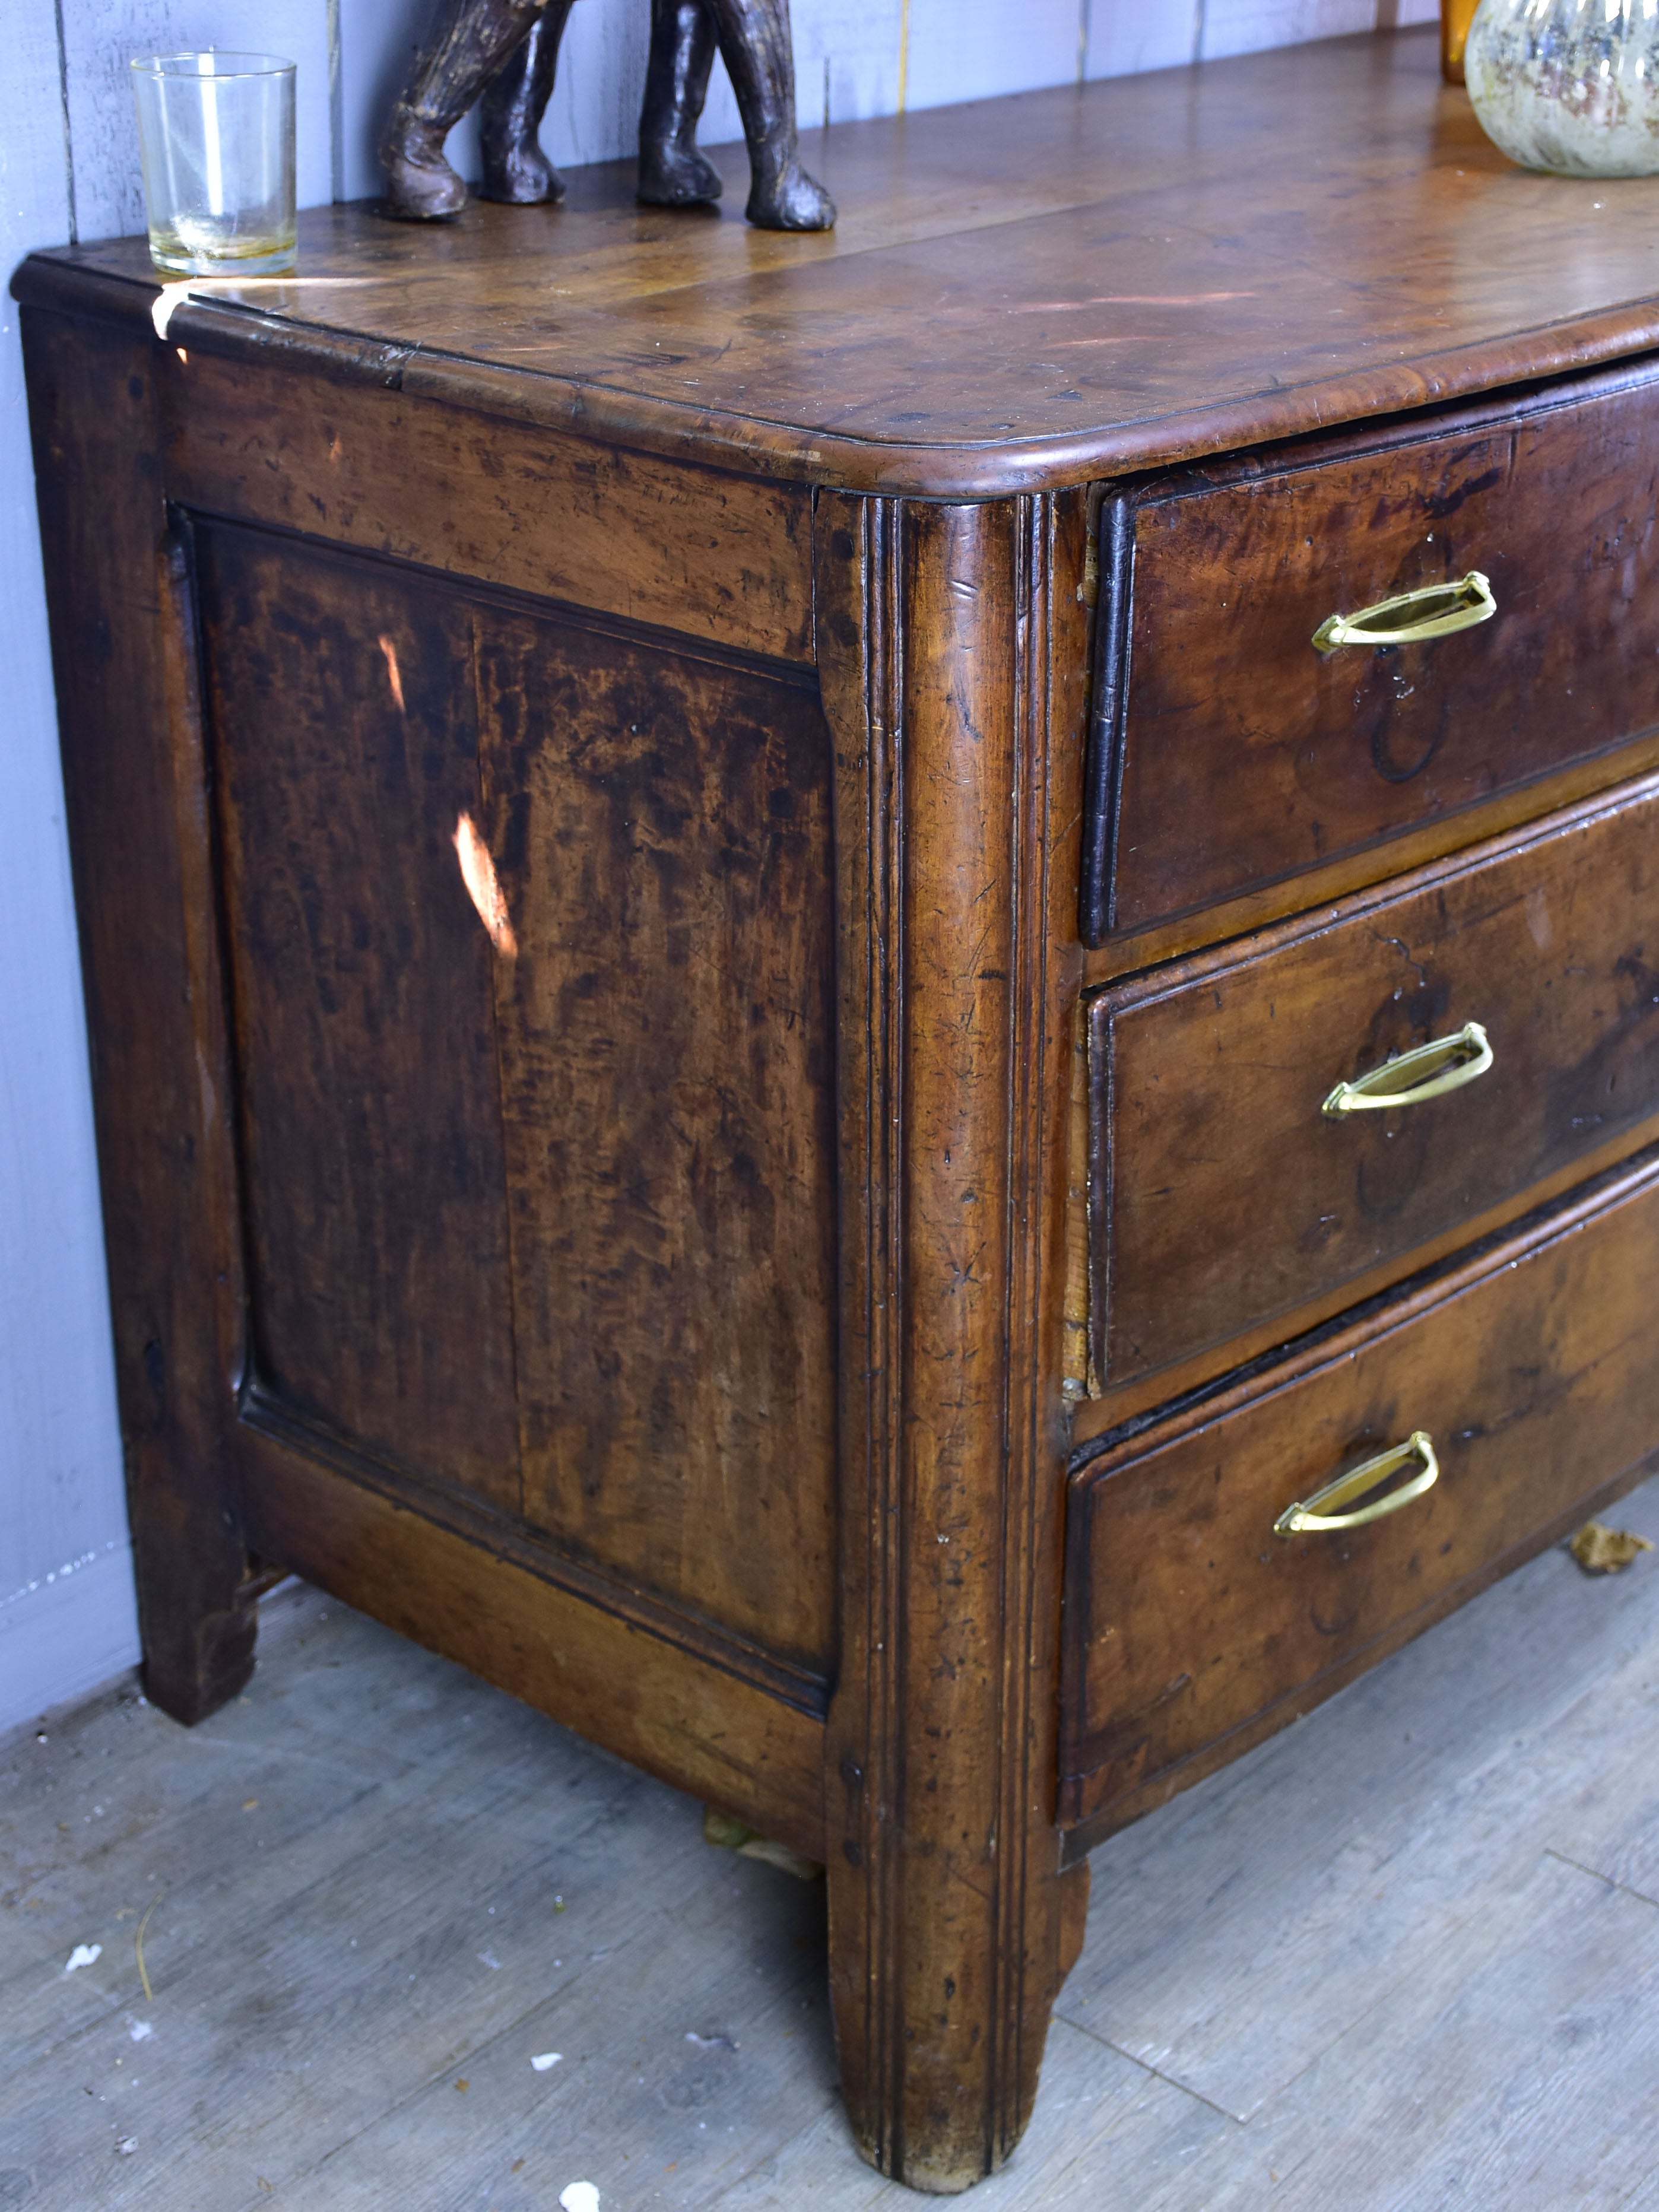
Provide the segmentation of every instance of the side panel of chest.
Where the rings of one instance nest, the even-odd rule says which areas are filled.
[[[236,1060],[255,1417],[349,1455],[422,1497],[486,1507],[509,1533],[698,1617],[792,1667],[828,1674],[832,1627],[834,1385],[828,750],[814,692],[799,682],[514,605],[392,566],[223,524],[194,527]]]

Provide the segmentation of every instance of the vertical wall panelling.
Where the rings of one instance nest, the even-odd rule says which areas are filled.
[[[1437,19],[1437,0],[1206,0],[1200,58],[1209,58],[1327,37],[1425,22]]]
[[[7,624],[7,714],[0,763],[0,1729],[101,1681],[137,1658],[137,1636],[112,1381],[84,1035],[15,307],[0,295],[0,599]],[[70,232],[70,173],[54,0],[11,0],[6,13],[7,69],[0,79],[0,273],[36,245],[61,243]]]
[[[792,26],[797,75],[799,116],[804,129],[822,128],[827,100],[831,121],[844,121],[896,112],[899,106],[899,67],[903,31],[904,0],[792,0]]]
[[[143,228],[142,187],[129,63],[138,53],[210,47],[245,47],[280,55],[296,63],[298,196],[301,206],[326,203],[335,193],[331,160],[328,0],[263,0],[256,10],[223,0],[60,0],[79,236],[90,240]],[[375,9],[395,15],[401,11],[374,0]]]
[[[1325,37],[1427,23],[1437,18],[1438,0],[1085,0],[1086,75],[1092,78],[1130,73]]]
[[[907,106],[912,110],[1072,82],[1076,75],[1079,0],[1024,0],[1016,8],[1003,0],[910,0]]]

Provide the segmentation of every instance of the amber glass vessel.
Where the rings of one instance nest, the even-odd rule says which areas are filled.
[[[1442,70],[1446,82],[1460,84],[1464,82],[1463,55],[1467,37],[1479,0],[1440,0]]]

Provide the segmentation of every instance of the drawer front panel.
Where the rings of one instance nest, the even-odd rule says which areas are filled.
[[[1584,396],[1430,434],[1424,429],[1294,467],[1239,463],[1222,482],[1197,471],[1109,502],[1102,516],[1103,579],[1093,810],[1085,862],[1083,933],[1090,943],[1231,897],[1401,834],[1616,744],[1659,722],[1659,383],[1625,377]],[[1323,621],[1474,570],[1489,576],[1498,613],[1477,626],[1418,643],[1316,651],[1310,639]]]
[[[1287,1364],[1279,1377],[1152,1430],[1074,1476],[1068,1520],[1061,1803],[1066,1822],[1092,1818],[1179,1768],[1282,1703],[1285,1719],[1315,1701],[1369,1645],[1422,1624],[1459,1589],[1523,1553],[1592,1494],[1638,1468],[1659,1434],[1659,1376],[1652,1318],[1659,1307],[1659,1170],[1651,1154],[1592,1204],[1580,1202],[1370,1322]],[[1287,1506],[1420,1428],[1431,1436],[1442,1470],[1437,1485],[1388,1517],[1341,1532],[1277,1536],[1273,1523]]]
[[[1659,777],[1418,874],[1392,895],[1370,893],[1251,940],[1103,993],[1091,1008],[1091,1224],[1097,1371],[1108,1389],[1324,1300],[1378,1265],[1408,1255],[1659,1115]],[[1461,1088],[1423,1103],[1330,1118],[1321,1109],[1334,1087],[1473,1021],[1485,1025],[1495,1055],[1490,1070]]]

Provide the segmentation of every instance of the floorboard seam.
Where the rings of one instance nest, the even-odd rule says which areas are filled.
[[[1190,2085],[1170,2075],[1078,2021],[1056,2010],[1053,2016],[1058,2023],[1073,2028],[1100,2046],[1113,2051],[1151,2076],[1164,2082],[1238,2126],[1244,2127],[1249,2123],[1193,2088]]]
[[[1202,2094],[1178,2078],[1168,2075],[1056,2009],[1054,2018],[1063,2018],[1102,2045],[1111,2049],[1243,2128],[1250,2126],[1259,2114],[1289,2089],[1409,1979],[1419,1963],[1414,1960],[1393,1980],[1376,1992],[1371,2000],[1321,2047],[1309,2054],[1304,2063],[1260,2099],[1250,2115],[1242,2116]],[[1449,1940],[1478,1917],[1488,1900],[1485,1900],[1442,1933],[1441,1941]]]
[[[1553,1859],[1608,1887],[1659,1910],[1659,1900],[1645,1893],[1579,1861],[1556,1847],[1546,1845],[1542,1855]]]

